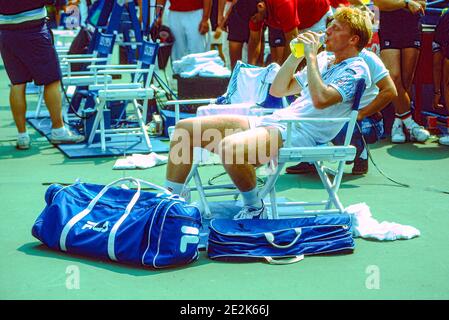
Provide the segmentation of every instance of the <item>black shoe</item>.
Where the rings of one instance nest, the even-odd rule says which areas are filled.
[[[286,168],[286,173],[291,174],[301,174],[314,173],[317,171],[316,170],[315,166],[306,162],[301,162],[296,165],[292,166]]]
[[[367,173],[368,171],[368,159],[359,159],[361,158],[354,160],[354,165],[352,169],[352,174],[355,175],[363,175]]]

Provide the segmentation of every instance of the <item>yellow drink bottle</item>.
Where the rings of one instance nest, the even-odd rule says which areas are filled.
[[[303,57],[304,55],[304,44],[298,41],[297,37],[290,42],[290,48],[293,55],[297,58]]]

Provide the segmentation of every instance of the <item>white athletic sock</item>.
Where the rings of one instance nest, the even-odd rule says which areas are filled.
[[[165,185],[166,188],[174,194],[180,195],[182,191],[184,188],[184,184],[182,183],[173,182],[168,180],[166,180]]]
[[[244,205],[246,206],[261,207],[262,205],[261,199],[259,197],[257,188],[255,188],[253,189],[245,192],[241,192],[243,200]]]
[[[29,137],[29,135],[27,131],[26,131],[22,133],[18,133],[18,138],[22,138]]]
[[[413,126],[411,125],[414,125],[415,122],[414,121],[412,117],[411,118],[411,114],[410,116],[402,120],[405,126],[409,129]]]
[[[56,129],[52,128],[52,134],[56,136],[61,136],[65,135],[66,131],[66,129],[64,125],[63,127],[59,128]]]

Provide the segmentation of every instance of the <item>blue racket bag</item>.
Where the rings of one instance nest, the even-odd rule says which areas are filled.
[[[273,264],[285,264],[299,261],[303,259],[304,255],[349,253],[353,252],[355,246],[352,233],[352,217],[348,214],[327,214],[329,215],[312,216],[284,219],[247,219],[239,220],[217,219],[211,221],[207,252],[210,258],[220,260],[237,261],[263,259]]]
[[[64,187],[53,183],[47,190],[45,196],[46,206],[33,225],[32,234],[50,248],[70,253],[127,263],[138,264],[146,267],[159,268],[184,265],[194,261],[198,258],[199,231],[201,227],[201,216],[198,208],[188,205],[182,198],[172,195],[168,190],[143,180],[132,178],[122,178],[105,186],[96,184],[78,183]],[[117,183],[132,182],[137,190],[114,187]],[[160,190],[160,194],[141,190],[142,184]]]

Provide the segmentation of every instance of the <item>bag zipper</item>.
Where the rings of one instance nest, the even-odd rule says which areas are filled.
[[[254,233],[246,234],[235,234],[231,235],[226,233],[223,233],[215,229],[211,223],[210,227],[213,231],[219,234],[226,236],[233,237],[237,237],[242,235],[247,236],[253,236],[262,235],[265,233],[263,232]],[[348,225],[344,224],[342,225],[327,225],[311,226],[297,227],[302,229],[305,228],[311,228],[330,227],[341,227],[345,230],[351,229]],[[270,230],[271,233],[278,232],[293,230],[293,228],[290,228],[286,229],[282,229],[271,231]]]

